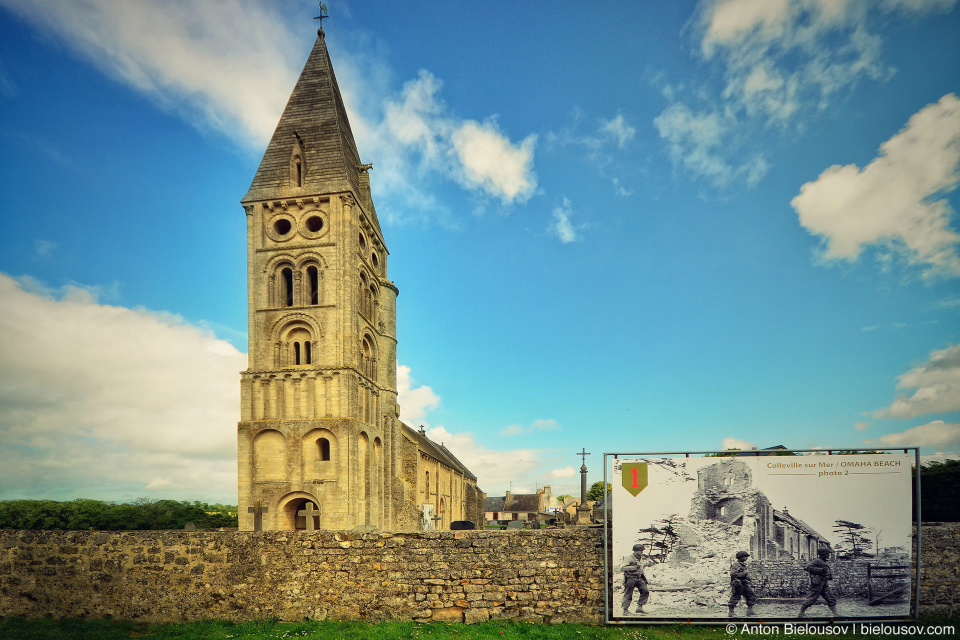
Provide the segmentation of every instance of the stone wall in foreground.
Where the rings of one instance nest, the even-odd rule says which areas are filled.
[[[351,532],[78,532],[0,531],[0,616],[106,617],[159,622],[206,618],[241,620],[276,617],[283,619],[406,619],[473,622],[494,618],[564,621],[601,622],[603,601],[602,537],[594,530],[419,532],[415,533]]]
[[[207,618],[246,620],[262,618],[383,620],[402,619],[474,622],[489,619],[602,622],[603,592],[602,532],[599,528],[561,530],[388,533],[382,532],[72,532],[0,531],[0,616],[107,617],[162,622]],[[921,612],[939,609],[955,611],[960,599],[960,524],[923,526]]]

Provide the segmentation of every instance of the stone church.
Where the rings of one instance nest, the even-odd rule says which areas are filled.
[[[371,196],[368,165],[361,162],[321,30],[242,204],[247,221],[248,369],[241,373],[241,421],[238,426],[239,505],[241,530],[349,529],[365,526],[388,530],[448,529],[452,521],[471,520],[483,526],[482,499],[475,477],[448,449],[400,422],[396,380],[396,286],[388,278],[388,250]]]

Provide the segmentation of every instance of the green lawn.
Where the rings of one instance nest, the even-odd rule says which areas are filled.
[[[136,638],[147,640],[189,639],[194,640],[288,639],[337,640],[391,640],[401,638],[415,638],[421,640],[474,639],[525,640],[640,640],[748,638],[871,638],[875,640],[893,634],[861,635],[859,623],[848,629],[847,633],[787,635],[781,630],[775,633],[741,633],[743,624],[739,623],[734,633],[728,634],[724,626],[663,625],[651,626],[592,626],[568,624],[549,625],[513,622],[489,622],[472,625],[432,623],[394,622],[374,624],[356,622],[310,621],[298,623],[252,622],[238,624],[216,621],[154,625],[126,621],[66,619],[62,620],[42,619],[38,620],[0,619],[0,638],[7,640],[105,640]],[[914,624],[923,625],[953,625],[955,631],[937,636],[929,632],[913,635],[895,634],[896,638],[954,638],[960,631],[960,614],[951,617],[927,616]]]

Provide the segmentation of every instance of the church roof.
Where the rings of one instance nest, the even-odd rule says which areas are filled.
[[[462,474],[468,479],[476,481],[476,476],[472,473],[445,447],[432,441],[419,431],[413,429],[405,424],[401,423],[405,434],[418,445],[418,448],[425,454],[439,461]]]
[[[321,30],[265,152],[262,160],[243,202],[288,198],[298,195],[312,195],[350,191],[362,196],[360,185],[360,159],[323,35]],[[302,186],[297,187],[291,165],[297,146],[301,153],[303,169]]]

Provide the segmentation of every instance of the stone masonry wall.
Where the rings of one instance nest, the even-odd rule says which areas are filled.
[[[474,622],[489,619],[601,622],[604,603],[601,529],[532,530],[528,531],[440,531],[405,533],[367,532],[76,532],[0,531],[0,616],[106,617],[161,622],[209,618],[248,620],[261,618],[382,620],[401,619]],[[939,609],[955,612],[960,596],[960,523],[923,527],[921,612]]]
[[[599,530],[487,531],[394,533],[374,532],[69,532],[0,530],[0,616],[107,617],[157,622],[209,618],[244,620],[261,618],[382,620],[403,619],[476,622],[490,618],[565,621],[600,622],[603,603],[602,539]]]

